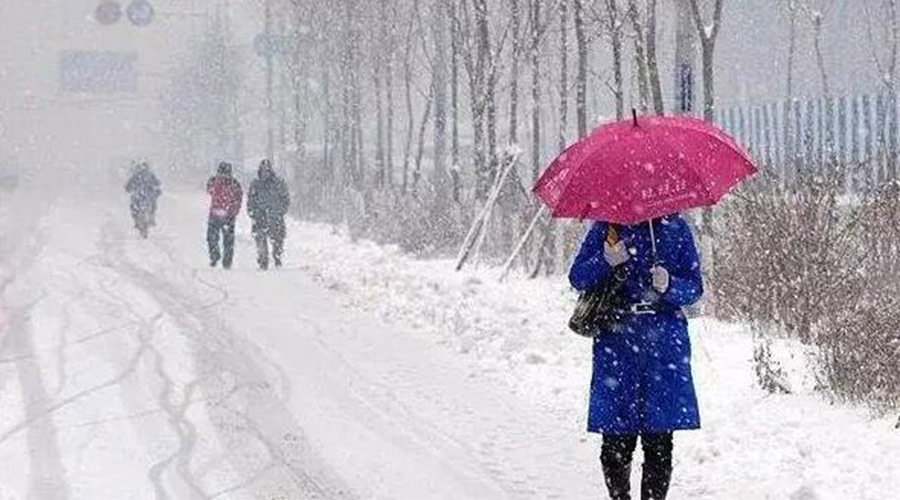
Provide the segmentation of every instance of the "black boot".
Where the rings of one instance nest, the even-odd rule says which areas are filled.
[[[645,461],[643,466],[642,477],[641,496],[642,500],[665,500],[670,486],[672,471],[672,456],[673,448],[672,433],[661,434],[642,436],[642,446]]]
[[[601,457],[605,481],[609,494],[610,500],[631,500],[631,488],[630,481],[632,458],[637,442],[637,436],[626,436],[604,435]]]
[[[631,500],[631,496],[630,492],[631,488],[630,482],[631,470],[631,463],[618,466],[603,466],[605,482],[609,493],[610,500]]]

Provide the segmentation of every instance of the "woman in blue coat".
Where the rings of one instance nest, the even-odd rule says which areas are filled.
[[[632,458],[639,436],[645,456],[641,492],[643,500],[664,500],[668,492],[672,469],[673,431],[700,428],[700,419],[690,366],[691,352],[684,307],[696,303],[704,293],[699,259],[690,227],[680,215],[673,215],[645,223],[625,227],[597,221],[590,229],[570,272],[571,283],[579,291],[595,288],[619,267],[625,272],[624,294],[626,304],[622,321],[608,331],[598,332],[593,347],[593,366],[588,427],[588,431],[603,434],[602,465],[611,500],[630,500],[630,474]],[[655,248],[651,241],[651,234],[655,235]]]

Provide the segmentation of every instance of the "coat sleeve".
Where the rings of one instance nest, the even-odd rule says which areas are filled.
[[[248,215],[251,219],[256,219],[256,211],[258,204],[258,192],[257,181],[252,181],[249,187],[246,206]]]
[[[569,277],[571,285],[577,290],[585,291],[597,286],[610,271],[611,267],[603,256],[603,247],[608,231],[608,224],[598,222],[589,230],[570,270]]]
[[[679,220],[678,236],[678,249],[676,261],[667,267],[670,274],[670,285],[668,290],[662,295],[661,300],[673,306],[681,307],[693,305],[702,297],[704,291],[700,260],[690,227],[684,220]]]

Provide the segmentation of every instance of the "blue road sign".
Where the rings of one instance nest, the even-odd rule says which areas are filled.
[[[127,16],[132,24],[139,27],[145,27],[152,23],[155,13],[153,6],[148,0],[134,0],[127,6]]]
[[[123,14],[121,5],[117,2],[112,0],[107,0],[100,3],[97,7],[95,13],[95,18],[97,22],[103,25],[111,25],[117,23],[121,18]]]

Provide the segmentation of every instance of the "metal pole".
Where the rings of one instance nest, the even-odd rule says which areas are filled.
[[[267,145],[266,154],[268,159],[273,159],[274,155],[274,120],[273,63],[272,22],[272,11],[271,0],[265,0],[265,30],[266,42],[268,46],[266,52],[266,89],[267,131]]]

